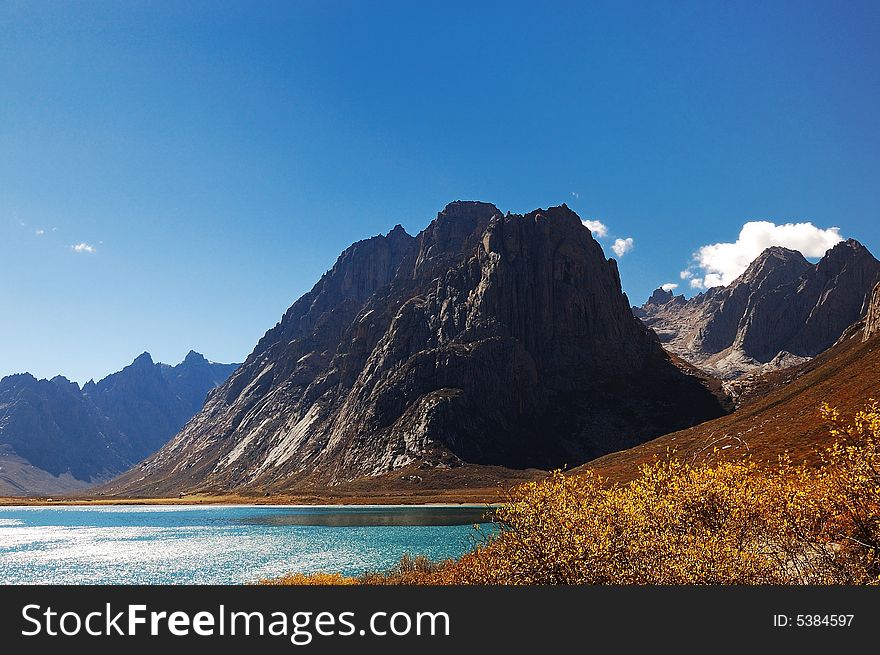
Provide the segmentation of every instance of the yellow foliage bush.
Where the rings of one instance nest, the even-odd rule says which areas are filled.
[[[502,530],[459,560],[434,564],[424,558],[406,558],[391,572],[361,576],[359,583],[376,584],[879,584],[880,576],[880,405],[873,401],[849,423],[844,422],[837,411],[826,406],[821,409],[835,442],[824,453],[820,468],[797,467],[784,457],[776,467],[762,467],[750,461],[722,461],[713,465],[685,463],[673,456],[642,467],[639,477],[626,485],[611,485],[594,474],[567,475],[557,471],[544,480],[520,485],[496,514]]]
[[[692,465],[672,457],[642,467],[639,476],[629,484],[609,486],[594,474],[567,476],[558,471],[543,481],[528,483],[515,490],[512,500],[497,512],[503,529],[494,539],[463,559],[452,574],[455,583],[496,584],[878,584],[880,574],[880,406],[872,401],[849,425],[843,422],[838,412],[826,406],[822,413],[836,442],[824,452],[823,465],[816,470],[794,465],[784,458],[777,467],[762,467],[747,461]]]

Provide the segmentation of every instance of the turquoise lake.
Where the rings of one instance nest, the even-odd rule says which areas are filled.
[[[270,506],[70,506],[66,507],[0,507],[0,584],[223,584],[246,583],[287,573],[324,571],[351,574],[388,569],[405,553],[427,556],[436,560],[460,556],[495,527],[487,520],[487,506]]]

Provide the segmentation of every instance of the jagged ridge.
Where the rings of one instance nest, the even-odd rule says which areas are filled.
[[[784,367],[815,356],[832,346],[848,327],[865,315],[873,286],[880,280],[880,264],[863,245],[853,239],[834,245],[815,266],[806,260],[799,252],[781,247],[772,247],[764,251],[739,278],[726,287],[715,287],[687,301],[682,297],[656,293],[640,308],[634,308],[634,313],[657,333],[667,349],[712,373],[732,378],[754,371]]]

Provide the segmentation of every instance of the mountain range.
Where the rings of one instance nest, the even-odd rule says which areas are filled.
[[[730,379],[749,373],[780,369],[806,361],[831,347],[850,325],[866,315],[873,290],[880,279],[880,264],[863,245],[853,239],[835,245],[814,265],[796,251],[780,247],[770,247],[750,264],[746,271],[728,286],[715,287],[688,300],[661,289],[656,290],[642,307],[633,308],[634,313],[657,334],[665,348],[711,374]]]
[[[169,444],[105,488],[107,493],[148,496],[190,491],[262,489],[291,491],[316,480],[331,486],[360,478],[416,468],[412,479],[466,465],[551,468],[572,465],[726,413],[729,406],[717,382],[663,350],[655,335],[634,317],[621,287],[615,260],[607,258],[579,217],[565,205],[521,215],[500,212],[493,204],[454,201],[415,237],[398,225],[388,233],[355,243],[341,254],[334,266],[269,329],[243,364]]]
[[[698,459],[724,450],[771,458],[788,450],[806,458],[823,436],[817,405],[826,400],[850,410],[880,393],[880,263],[856,240],[841,241],[814,264],[790,248],[769,247],[730,285],[713,288],[689,299],[658,288],[642,307],[632,307],[621,288],[616,261],[608,258],[581,219],[565,205],[519,214],[503,213],[487,202],[452,202],[414,237],[400,227],[349,246],[310,291],[297,300],[259,341],[242,366],[211,363],[193,351],[177,367],[154,363],[146,352],[122,371],[81,387],[65,379],[38,380],[25,373],[0,380],[0,495],[70,492],[98,482],[101,495],[152,497],[194,493],[279,494],[319,500],[335,497],[437,498],[439,492],[484,499],[510,482],[541,477],[550,468],[591,467],[616,480],[631,477],[640,464],[673,448]]]
[[[91,381],[81,387],[61,376],[42,381],[27,373],[7,376],[0,380],[0,495],[22,495],[67,493],[106,480],[124,471],[163,445],[200,409],[208,392],[225,381],[238,365],[212,363],[192,350],[180,364],[173,366],[154,362],[148,353],[142,354],[124,369],[97,382]]]

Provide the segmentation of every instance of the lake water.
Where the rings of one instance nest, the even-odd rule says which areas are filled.
[[[494,527],[486,522],[487,506],[336,506],[332,507],[272,506],[70,506],[66,507],[0,507],[0,584],[210,584],[245,583],[290,572],[326,571],[353,574],[390,568],[404,554],[426,555],[436,560],[460,556]]]

